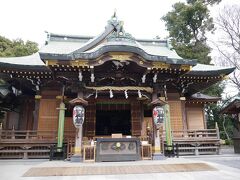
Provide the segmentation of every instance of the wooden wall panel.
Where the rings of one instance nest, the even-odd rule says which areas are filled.
[[[55,108],[59,107],[59,101],[55,99],[42,99],[40,100],[39,113],[38,130],[39,131],[52,131],[50,130],[56,131],[58,127],[58,110]]]
[[[75,125],[74,127],[72,117],[65,117],[64,131],[71,131],[75,132],[76,130]]]
[[[189,107],[191,106],[186,107],[187,121],[188,129],[192,130],[193,129],[204,129],[204,119],[203,108],[201,105],[197,107]]]
[[[86,106],[85,121],[83,128],[84,136],[91,137],[95,136],[96,120],[96,106],[95,102],[89,102],[87,108]]]
[[[33,113],[35,106],[35,102],[33,98],[25,97],[26,98],[22,100],[22,102],[20,112],[19,131],[20,130],[33,130]]]
[[[29,106],[28,113],[27,126],[27,130],[33,130],[33,126],[34,118],[33,114],[35,107],[35,100],[33,99],[32,101],[31,99],[28,105]]]
[[[168,101],[168,103],[170,107],[170,114],[171,126],[172,130],[176,130],[175,131],[179,130],[183,130],[182,112],[182,104],[180,100],[178,101]]]
[[[6,129],[12,129],[14,126],[14,129],[18,130],[19,120],[19,113],[11,111],[12,112],[7,112],[7,118],[6,118],[7,120],[6,125]]]
[[[142,113],[141,109],[142,111],[141,104],[139,102],[135,102],[131,104],[131,116],[132,132],[132,136],[140,136],[141,134],[142,125],[141,123],[142,117]]]

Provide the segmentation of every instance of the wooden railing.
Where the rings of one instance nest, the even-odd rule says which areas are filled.
[[[19,142],[23,141],[27,141],[42,140],[48,140],[53,141],[57,140],[57,131],[43,131],[21,130],[0,130],[0,142],[3,141],[14,141],[18,140]],[[74,139],[75,137],[75,132],[73,131],[65,131],[64,134],[64,138],[65,140],[70,139]]]
[[[219,154],[220,144],[220,140],[219,131],[217,127],[216,129],[212,129],[192,130],[172,131],[172,136],[173,142],[174,144],[178,144],[179,154],[180,155],[189,155],[210,154]],[[165,132],[163,131],[160,135],[161,140],[162,144],[162,148],[163,150],[166,142],[165,133]]]
[[[10,130],[0,130],[0,158],[49,158],[50,146],[57,143],[57,131],[32,131]],[[172,131],[173,143],[177,143],[179,146],[180,155],[187,155],[191,154],[193,155],[214,153],[216,154],[219,152],[220,142],[219,132],[218,129],[204,129],[201,130]],[[68,146],[68,152],[67,157],[70,158],[73,154],[73,149],[75,141],[75,131],[64,131],[64,141]],[[160,132],[160,136],[162,144],[162,149],[164,149],[165,139],[165,131]],[[150,145],[153,140],[151,137],[145,136],[140,136],[140,141],[149,141]],[[83,144],[89,144],[92,138],[84,137],[83,140]],[[92,139],[97,138],[96,136]]]
[[[199,130],[186,130],[172,131],[172,134],[173,140],[181,140],[179,139],[185,140],[189,140],[198,139],[196,140],[203,139],[220,139],[219,134],[219,133],[218,129],[203,129]],[[161,132],[163,133],[160,133],[162,137],[165,137],[165,131]]]
[[[50,151],[50,147],[55,144],[57,143],[57,131],[36,131],[8,130],[1,130],[0,128],[0,158],[49,158]],[[75,139],[75,132],[71,131],[65,131],[64,134],[64,144],[68,144],[69,140],[71,140]]]

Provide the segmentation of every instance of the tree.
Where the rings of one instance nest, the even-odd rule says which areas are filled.
[[[211,129],[214,129],[215,127],[216,121],[219,127],[220,135],[221,139],[227,139],[229,142],[229,138],[232,138],[233,136],[233,123],[232,118],[228,115],[224,115],[219,113],[224,106],[232,99],[230,98],[226,98],[220,103],[222,104],[211,104],[207,106],[206,107],[205,111],[207,115],[208,119],[207,123],[207,127]],[[226,84],[222,83],[217,83],[217,84],[206,89],[202,92],[207,94],[209,94],[208,95],[221,97],[222,94]],[[219,86],[219,88],[216,87]]]
[[[30,55],[37,52],[38,50],[38,44],[34,42],[30,41],[23,42],[25,41],[18,39],[12,41],[4,37],[0,36],[0,57],[16,57]]]
[[[187,0],[188,3],[193,3],[197,1],[201,1],[203,4],[208,5],[212,5],[220,3],[222,0]]]
[[[217,63],[222,65],[225,66],[232,66],[236,67],[236,69],[232,75],[231,74],[230,79],[240,92],[240,8],[239,4],[234,6],[227,6],[222,10],[217,19],[217,23],[221,36],[220,41],[216,42],[216,46],[221,56],[217,59]]]
[[[211,58],[209,54],[211,51],[210,47],[207,44],[207,40],[206,33],[212,32],[216,29],[213,23],[213,18],[209,16],[211,15],[207,6],[216,4],[220,2],[220,0],[187,0],[187,3],[177,3],[173,5],[173,10],[165,15],[162,19],[165,21],[167,29],[172,40],[173,47],[180,56],[184,58],[191,59],[197,59],[199,63],[210,64]],[[208,116],[208,128],[215,128],[215,122],[218,122],[222,138],[226,139],[226,133],[224,133],[224,125],[228,128],[225,129],[233,129],[231,124],[223,124],[223,117],[219,113],[221,106],[215,104],[211,104],[206,108],[206,112]],[[214,96],[220,97],[224,88],[220,82],[219,84],[214,85],[203,91],[203,93]]]
[[[207,123],[207,127],[211,129],[214,129],[215,127],[215,123],[217,122],[219,128],[220,136],[221,139],[226,139],[228,140],[233,137],[233,122],[231,116],[227,115],[223,115],[218,112],[221,110],[222,106],[218,105],[217,107],[215,104],[209,104],[205,110],[207,114],[208,119]]]
[[[204,2],[212,2],[214,1],[194,0],[189,0],[187,4],[185,3],[177,3],[173,5],[173,11],[167,13],[162,19],[166,22],[166,26],[170,36],[172,39],[172,43],[173,47],[180,56],[184,58],[193,59],[197,59],[201,63],[206,64],[210,64],[211,58],[209,55],[210,51],[210,47],[207,45],[206,40],[207,40],[206,35],[207,32],[214,32],[214,27],[213,20],[210,16],[210,13],[207,4]]]

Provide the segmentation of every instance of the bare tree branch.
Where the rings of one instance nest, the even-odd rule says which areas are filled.
[[[226,6],[220,13],[216,23],[221,34],[221,38],[218,42],[214,43],[217,48],[217,49],[220,54],[220,58],[218,58],[218,62],[217,63],[222,65],[225,66],[232,66],[236,67],[236,70],[231,74],[230,79],[232,82],[238,89],[240,92],[240,5],[236,5],[232,6]]]

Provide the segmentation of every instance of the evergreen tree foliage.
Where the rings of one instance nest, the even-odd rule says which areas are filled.
[[[165,21],[167,29],[172,42],[173,47],[180,56],[187,59],[197,59],[198,63],[207,64],[211,63],[210,51],[211,53],[211,48],[207,44],[207,40],[206,33],[213,33],[215,29],[213,22],[208,6],[211,5],[217,4],[222,0],[187,0],[187,2],[185,3],[180,2],[173,5],[173,10],[167,13],[162,19]],[[211,104],[206,108],[206,112],[208,117],[208,128],[215,128],[215,124],[217,121],[220,131],[221,138],[226,139],[227,135],[224,131],[224,125],[226,130],[230,132],[228,134],[231,138],[233,126],[231,121],[229,117],[224,117],[220,114],[221,106],[216,104]],[[203,91],[203,93],[213,96],[221,97],[223,92],[224,86],[221,82],[210,87]]]
[[[12,40],[12,41],[2,36],[0,36],[0,57],[17,57],[30,55],[37,52],[38,50],[38,44],[34,42],[30,41],[27,41],[25,42],[21,39]]]
[[[184,58],[191,59],[197,59],[199,63],[205,64],[209,64],[211,60],[209,54],[211,50],[209,46],[207,45],[206,40],[207,40],[206,33],[214,31],[214,27],[213,20],[210,16],[210,13],[207,5],[203,1],[199,0],[189,0],[188,3],[177,3],[173,5],[173,10],[165,15],[162,19],[166,22],[166,26],[170,36],[172,40],[173,47],[180,56]]]

